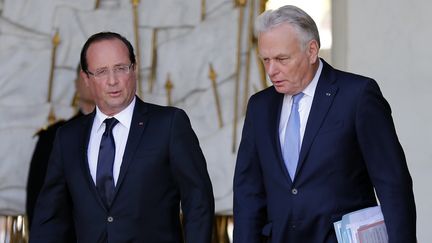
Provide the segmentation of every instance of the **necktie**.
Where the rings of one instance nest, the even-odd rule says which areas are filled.
[[[303,93],[299,93],[295,95],[294,94],[291,109],[291,111],[285,132],[285,139],[283,151],[283,155],[284,161],[290,176],[293,181],[294,178],[299,158],[300,144],[300,126],[299,107],[298,103],[304,94]]]
[[[105,130],[102,136],[100,146],[98,158],[96,177],[96,186],[99,193],[107,207],[110,207],[114,192],[113,167],[115,155],[115,143],[112,131],[113,127],[119,122],[114,118],[108,118],[104,121],[105,125]]]

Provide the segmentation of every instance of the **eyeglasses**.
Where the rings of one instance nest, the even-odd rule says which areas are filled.
[[[133,64],[132,62],[130,65],[117,65],[113,67],[113,73],[118,77],[123,77],[130,73],[131,68],[132,70]],[[100,80],[104,80],[108,78],[110,73],[110,69],[108,68],[99,68],[101,69],[97,69],[94,73],[87,70],[87,72],[88,74],[93,76],[95,79]]]

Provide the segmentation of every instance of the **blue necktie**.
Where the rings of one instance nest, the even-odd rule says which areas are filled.
[[[303,93],[299,93],[293,96],[292,101],[291,111],[285,132],[285,139],[283,151],[283,155],[284,161],[290,176],[293,181],[296,171],[299,158],[300,146],[300,126],[299,107],[298,103],[304,94]]]
[[[96,178],[96,186],[99,193],[107,207],[110,207],[114,192],[113,167],[115,155],[115,143],[112,131],[113,127],[119,122],[114,118],[108,118],[104,121],[105,125],[105,130],[102,136],[100,146],[98,158]]]

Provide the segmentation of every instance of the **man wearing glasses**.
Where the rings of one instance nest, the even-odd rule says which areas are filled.
[[[37,203],[29,242],[71,242],[66,236],[74,230],[78,242],[184,242],[210,242],[214,210],[214,201],[211,184],[206,167],[206,163],[196,136],[184,111],[171,107],[163,107],[143,102],[136,95],[136,63],[133,48],[129,41],[119,34],[110,32],[102,32],[91,36],[84,45],[81,52],[81,75],[93,95],[96,106],[95,111],[60,128],[57,134],[44,186]],[[180,203],[183,214],[183,222],[179,219]]]

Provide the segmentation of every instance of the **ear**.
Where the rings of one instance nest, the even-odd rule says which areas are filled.
[[[87,73],[85,73],[82,69],[80,72],[80,77],[83,79],[86,86],[89,87],[89,77]]]
[[[318,58],[319,48],[318,42],[315,40],[310,40],[308,44],[308,49],[309,61],[310,63],[314,63],[316,62]]]

